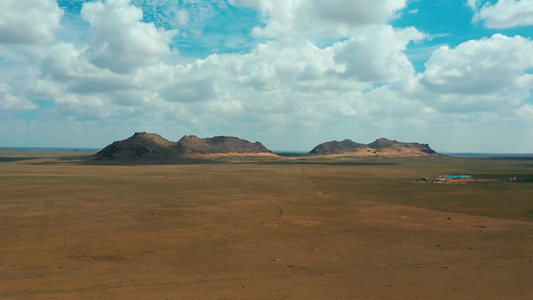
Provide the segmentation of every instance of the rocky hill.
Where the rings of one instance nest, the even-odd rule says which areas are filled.
[[[243,155],[252,156],[276,156],[273,153],[259,142],[254,143],[234,137],[219,136],[211,138],[201,138],[194,136],[185,136],[177,142],[169,141],[154,133],[137,132],[129,138],[124,140],[114,142],[103,149],[92,157],[92,160],[99,161],[111,161],[120,163],[137,162],[176,162],[194,159],[208,159],[218,155],[233,156]]]
[[[321,155],[336,154],[348,152],[352,152],[358,149],[366,148],[367,146],[366,144],[362,144],[354,142],[348,139],[341,141],[332,141],[323,143],[317,146],[308,153],[314,155]]]
[[[341,141],[333,141],[324,143],[317,146],[309,152],[309,155],[343,155],[366,156],[442,156],[430,148],[428,144],[397,142],[399,141],[381,138],[369,144],[363,144],[354,142],[348,139]]]
[[[142,159],[149,160],[172,159],[176,158],[176,153],[171,149],[176,143],[169,141],[154,133],[137,132],[128,139],[114,142],[95,154],[93,158],[97,160],[137,160]]]
[[[185,136],[180,139],[173,148],[179,153],[186,154],[203,154],[244,153],[273,153],[259,142],[254,143],[234,137],[217,136],[212,138],[200,138],[193,135]]]

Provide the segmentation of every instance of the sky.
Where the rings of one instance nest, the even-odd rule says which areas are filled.
[[[382,137],[400,141],[427,143],[438,152],[533,153],[533,0],[104,0],[0,0],[0,147],[51,147],[102,148],[114,141],[129,138],[135,131],[154,132],[174,142],[186,134],[200,137],[235,136],[254,142],[259,141],[272,150],[307,151],[326,141],[350,139],[364,144]]]

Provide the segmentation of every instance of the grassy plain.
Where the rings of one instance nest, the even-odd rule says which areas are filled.
[[[273,162],[124,166],[86,165],[61,156],[68,154],[0,153],[0,299],[67,299],[317,299],[533,299],[533,160],[476,159],[456,158],[432,159],[300,160]],[[455,184],[415,183],[414,179],[456,172],[494,180],[516,175],[518,182],[496,181]]]

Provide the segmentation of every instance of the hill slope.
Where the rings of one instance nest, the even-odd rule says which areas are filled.
[[[400,142],[383,138],[380,138],[373,142],[368,144],[357,143],[348,139],[341,141],[332,141],[320,144],[308,153],[310,155],[344,155],[367,156],[438,156],[443,156],[436,152],[426,144],[414,143],[408,143]]]

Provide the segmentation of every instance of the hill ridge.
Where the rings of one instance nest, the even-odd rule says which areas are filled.
[[[93,156],[92,159],[98,161],[122,161],[126,162],[131,161],[146,161],[150,162],[159,161],[178,161],[202,158],[203,156],[220,154],[227,155],[247,154],[248,156],[269,154],[270,156],[275,154],[259,142],[252,143],[246,140],[235,137],[219,136],[208,138],[200,138],[194,135],[185,135],[177,142],[173,142],[166,139],[155,133],[135,132],[133,135],[126,139],[114,142],[104,148]]]
[[[329,155],[352,154],[362,156],[376,156],[380,155],[385,156],[443,156],[430,148],[428,144],[424,144],[413,142],[401,142],[384,138],[379,138],[368,144],[358,143],[348,139],[339,142],[335,140],[323,143],[318,145],[311,150],[307,155]]]

